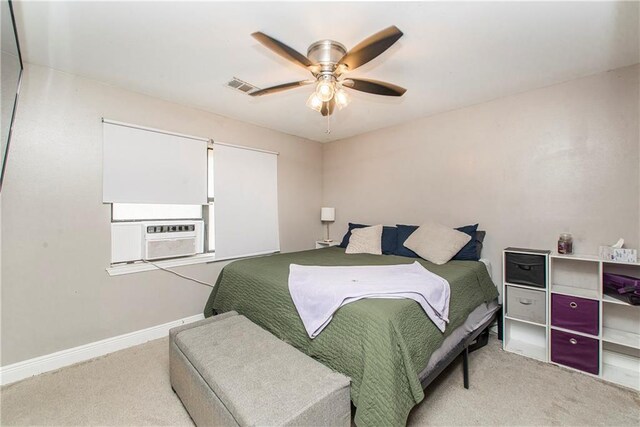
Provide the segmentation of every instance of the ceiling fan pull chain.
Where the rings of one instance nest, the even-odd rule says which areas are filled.
[[[330,120],[331,116],[329,113],[327,116],[327,129],[326,134],[330,134],[331,133],[330,124]]]

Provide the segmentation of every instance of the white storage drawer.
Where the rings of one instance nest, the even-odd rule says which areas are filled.
[[[540,291],[511,286],[506,286],[506,298],[507,302],[506,309],[506,315],[510,317],[542,324],[546,324],[546,295],[545,291]]]

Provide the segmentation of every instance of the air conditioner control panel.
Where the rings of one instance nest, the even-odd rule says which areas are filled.
[[[195,224],[190,224],[188,225],[159,225],[147,226],[146,231],[148,233],[159,233],[180,232],[186,232],[195,230]]]

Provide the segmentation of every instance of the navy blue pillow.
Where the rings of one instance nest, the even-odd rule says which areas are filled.
[[[382,236],[382,253],[386,255],[391,255],[395,254],[397,243],[398,232],[396,227],[390,226],[384,226]]]
[[[479,260],[477,247],[478,243],[476,238],[478,224],[474,224],[456,228],[456,230],[463,232],[471,236],[471,238],[467,244],[451,259],[453,260],[471,260],[475,261]]]
[[[413,225],[404,225],[396,224],[397,232],[397,240],[396,249],[394,253],[395,255],[408,257],[415,258],[420,258],[417,254],[404,246],[404,244],[407,239],[418,227]]]
[[[486,231],[483,231],[479,230],[477,231],[476,232],[476,256],[478,260],[481,258],[481,254],[483,246],[483,242],[486,235]]]
[[[382,253],[386,255],[393,254],[395,253],[397,242],[397,231],[396,227],[384,226],[383,229],[381,247]],[[346,248],[349,242],[351,235],[353,229],[368,227],[369,225],[349,223],[348,226],[349,228],[346,234],[345,234],[339,247]]]
[[[368,227],[368,225],[349,223],[348,224],[348,229],[347,233],[343,236],[343,238],[341,242],[338,246],[342,248],[346,248],[349,242],[351,235],[353,229],[360,228]]]

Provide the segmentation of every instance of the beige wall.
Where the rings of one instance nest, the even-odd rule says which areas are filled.
[[[1,364],[4,365],[200,313],[210,289],[158,271],[111,277],[104,271],[109,262],[109,207],[101,203],[101,117],[207,137],[232,143],[279,151],[279,196],[281,248],[284,252],[310,248],[323,231],[317,217],[320,205],[336,206],[337,222],[332,228],[333,238],[340,238],[348,221],[376,223],[418,223],[430,217],[455,227],[477,221],[488,231],[484,253],[499,270],[501,248],[511,245],[552,248],[560,231],[573,232],[577,252],[595,252],[598,245],[624,236],[632,248],[640,244],[639,67],[630,67],[478,105],[321,146],[320,144],[29,64],[26,71],[2,198],[1,234],[2,244]],[[223,263],[178,268],[182,272],[213,283]]]
[[[402,125],[324,145],[323,205],[336,207],[336,220],[332,237],[339,238],[349,222],[394,224],[398,223],[419,224],[429,217],[453,227],[477,222],[487,233],[483,255],[492,261],[499,282],[502,249],[508,246],[553,249],[560,232],[573,233],[575,250],[582,253],[597,253],[597,245],[614,242],[623,236],[631,247],[638,247],[640,241],[639,78],[639,69],[637,65],[426,118]]]
[[[110,259],[110,207],[101,203],[102,145],[101,117],[280,152],[278,176],[281,249],[285,252],[312,248],[315,240],[323,234],[318,214],[321,203],[321,144],[113,87],[39,66],[27,65],[5,181],[2,191],[2,342],[1,365],[8,364],[201,313],[210,289],[159,271],[111,277],[105,271]],[[222,263],[178,268],[180,272],[214,283]]]

